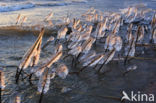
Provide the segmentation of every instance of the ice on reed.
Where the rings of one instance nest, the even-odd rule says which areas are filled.
[[[48,63],[47,62],[45,66],[49,68],[50,68],[52,64],[58,61],[61,57],[63,53],[61,50],[60,52],[58,52],[54,55],[52,57]]]
[[[50,75],[45,73],[45,74],[39,77],[38,86],[37,84],[38,89],[38,93],[39,91],[41,94],[42,90],[44,94],[45,93],[49,90],[50,82]]]
[[[107,58],[105,61],[105,64],[107,64],[112,60],[114,56],[116,51],[115,50],[114,48],[113,50],[108,53]]]
[[[135,65],[131,65],[133,66],[130,66],[125,70],[130,71],[138,69],[137,68],[137,66]]]
[[[52,58],[46,63],[42,66],[37,69],[35,69],[35,75],[39,77],[40,76],[42,75],[46,68],[50,68],[52,64],[58,61],[61,57],[63,53],[62,51],[60,52],[59,52],[52,56]]]
[[[94,22],[98,21],[98,14],[97,13],[93,15],[94,17]]]
[[[155,26],[156,28],[156,12],[153,16],[151,23],[151,27],[153,30]]]
[[[72,26],[72,30],[73,32],[75,28],[76,30],[76,27],[80,24],[81,20],[80,19],[76,19],[74,18],[72,23],[71,26],[72,24],[71,28]]]
[[[99,64],[103,64],[105,62],[106,58],[106,53],[104,57],[105,58],[103,58],[97,63]]]
[[[90,61],[88,61],[84,62],[83,66],[93,66],[97,64],[104,56],[103,54],[99,54],[101,55],[96,55],[96,56],[90,59]]]
[[[32,67],[37,65],[39,61],[41,51],[41,47],[42,41],[40,41],[40,43],[37,48],[35,52],[34,53],[34,57],[32,59],[30,66],[32,66]]]
[[[105,49],[109,49],[109,50],[113,49],[113,45],[115,44],[115,35],[111,34],[107,36],[106,41],[104,47]]]
[[[102,27],[102,31],[104,31],[108,29],[108,17],[105,17],[104,22]]]
[[[86,30],[80,33],[82,40],[87,40],[89,38],[93,28],[93,26],[89,25],[91,26],[87,26],[87,28],[85,29]]]
[[[1,69],[0,72],[0,88],[3,89],[5,88],[5,78],[4,73]]]
[[[50,82],[51,78],[49,74],[48,73],[47,77],[44,89],[44,93],[45,93],[49,90]]]
[[[131,7],[127,7],[129,8],[119,9],[122,15],[123,13],[124,15],[127,14],[129,12],[130,8]],[[126,15],[126,16],[127,16],[128,15]]]
[[[93,43],[94,43],[95,39],[91,37],[89,39],[85,41],[82,45],[82,52],[84,53],[88,52],[91,48]]]
[[[57,39],[64,39],[68,30],[68,28],[64,26],[62,27],[61,28],[58,32],[57,37]]]
[[[110,22],[109,23],[113,24],[114,23],[121,20],[121,15],[117,13],[112,13],[110,16]]]
[[[90,33],[86,32],[82,33],[83,32],[80,33],[81,39],[78,41],[82,40],[80,41],[85,40],[86,40],[90,37]]]
[[[51,35],[47,41],[48,42],[50,42],[54,40],[55,38],[52,36]]]
[[[139,11],[138,12],[137,19],[140,20],[145,19],[146,21],[146,16],[147,18],[146,13],[148,13],[152,10],[150,9],[144,9]]]
[[[117,36],[113,34],[109,35],[108,35],[106,39],[106,42],[104,48],[105,46],[105,49],[113,50],[114,47],[117,51],[120,51],[122,47],[122,40],[120,36]]]
[[[95,35],[93,35],[94,37],[100,39],[98,38],[104,37],[105,31],[104,33],[105,29],[104,24],[103,22],[99,22],[96,28]]]
[[[134,55],[135,57],[135,47],[132,47],[129,53],[129,56],[133,57]],[[126,51],[125,54],[128,54],[128,51]],[[127,50],[127,49],[126,48],[126,50]]]
[[[78,46],[74,48],[69,51],[68,54],[71,54],[76,56],[82,51],[82,47],[80,46]]]
[[[96,55],[96,52],[94,51],[90,51],[84,54],[80,57],[79,61],[82,62],[88,61]]]
[[[87,14],[95,14],[96,11],[95,8],[91,7],[86,13]]]
[[[23,57],[19,66],[19,69],[25,69],[29,66],[32,61],[32,59],[34,56],[34,55],[36,52],[38,48],[39,47],[40,47],[40,46],[42,42],[42,38],[44,33],[44,29],[42,29],[37,39],[31,48],[27,51]],[[39,48],[39,49],[40,49],[40,48]]]
[[[69,24],[71,22],[69,17],[68,16],[63,18],[65,24]]]
[[[99,18],[98,12],[94,9],[87,11],[86,13],[81,16],[86,18],[84,19],[88,22],[97,22],[98,20],[98,16]]]
[[[104,16],[103,15],[99,15],[99,20],[97,21],[103,21],[104,20]]]
[[[121,10],[122,15],[123,14],[125,21],[125,22],[129,23],[133,22],[136,18],[138,14],[138,9],[135,7],[129,7],[123,10]]]
[[[63,50],[63,48],[62,44],[58,44],[55,49],[55,52],[53,53],[57,53]]]
[[[156,42],[156,29],[154,29],[152,33],[153,37],[152,37],[155,44]]]
[[[77,42],[82,40],[82,35],[79,34],[81,33],[75,32],[70,34],[71,35],[69,39],[70,40],[74,42]]]
[[[129,43],[131,41],[133,36],[132,33],[133,24],[130,24],[128,27],[127,32],[126,39]]]
[[[93,18],[93,16],[91,15],[86,15],[86,21],[91,22],[92,22]]]
[[[132,40],[133,36],[131,31],[130,34],[129,32],[126,36],[126,39],[128,43]]]
[[[138,26],[136,33],[136,38],[135,36],[136,42],[141,41],[143,40],[144,36],[144,27],[142,26]]]
[[[152,42],[156,43],[156,12],[153,16],[151,23],[151,34],[150,38],[152,41]]]
[[[116,42],[114,46],[114,48],[117,50],[115,51],[120,51],[122,48],[122,40],[120,36],[116,36],[115,41],[116,39]]]
[[[61,78],[64,79],[65,79],[69,72],[69,71],[66,65],[64,64],[60,64],[56,70],[57,75]]]
[[[39,91],[41,94],[43,86],[42,82],[43,80],[42,81],[43,77],[41,76],[40,75],[39,80],[37,86],[38,93]]]
[[[133,14],[135,9],[137,8],[134,7],[129,7],[126,15],[127,18]]]
[[[132,39],[129,43],[125,48],[125,56],[129,56],[133,57],[135,54],[135,41],[133,37]]]
[[[46,68],[47,67],[41,66],[43,67],[39,67],[37,68],[32,70],[32,73],[35,73],[36,76],[39,77],[42,75]]]
[[[71,42],[68,46],[69,49],[72,49],[76,47],[81,45],[81,43],[79,42]]]
[[[129,25],[127,29],[127,33],[129,33],[127,34],[132,33],[133,24],[132,23],[130,24]]]
[[[119,31],[119,29],[121,25],[120,22],[121,24],[121,19],[120,19],[116,21],[112,27],[113,32],[112,30],[112,32],[113,34],[117,34]]]
[[[82,25],[78,25],[75,30],[75,31],[79,31],[78,32],[82,31],[83,28]]]

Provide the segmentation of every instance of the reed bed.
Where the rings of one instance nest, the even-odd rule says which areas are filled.
[[[16,70],[15,80],[17,84],[27,81],[31,84],[33,84],[37,87],[37,91],[41,94],[40,95],[38,103],[44,103],[42,100],[45,94],[49,89],[51,80],[57,77],[64,79],[69,75],[73,75],[76,74],[77,76],[82,72],[88,68],[93,68],[93,71],[100,73],[103,73],[104,66],[115,61],[122,61],[123,66],[128,64],[131,59],[135,59],[142,60],[142,59],[153,60],[154,58],[142,57],[140,56],[144,54],[141,51],[147,47],[152,50],[155,50],[156,46],[156,14],[155,10],[149,9],[144,6],[140,6],[131,6],[127,8],[120,10],[120,12],[102,12],[93,8],[89,9],[86,13],[82,14],[81,18],[72,18],[68,17],[64,19],[62,25],[57,26],[51,25],[51,28],[55,28],[55,34],[51,35],[45,44],[42,44],[42,39],[47,29],[46,27],[41,26],[40,28],[41,30],[36,41],[32,45],[27,51],[20,62],[19,66],[17,66],[17,72]],[[41,53],[46,51],[50,45],[56,48],[49,59],[43,63],[39,63]],[[21,24],[15,28],[23,28],[23,22],[26,22],[26,17],[23,17],[20,22],[21,15],[19,14],[16,21],[16,25]],[[134,65],[128,68],[123,74],[124,76],[128,73],[138,68]],[[47,22],[53,17],[53,13],[51,13],[42,21]],[[126,34],[120,34],[123,27],[127,27]],[[20,103],[20,96],[15,96],[15,103]],[[1,90],[4,86],[2,72],[1,73]],[[94,48],[99,46],[104,49],[100,52]],[[114,98],[120,101],[120,98],[105,96],[103,98]],[[70,67],[66,65],[67,58],[71,58],[68,60]]]

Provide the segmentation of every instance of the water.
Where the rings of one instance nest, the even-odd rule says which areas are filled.
[[[156,71],[156,60],[135,60],[131,60],[128,65],[137,65],[137,69],[129,73],[125,76],[123,76],[123,71],[124,73],[127,67],[128,66],[124,67],[123,62],[113,62],[103,67],[106,70],[112,70],[105,74],[99,74],[92,68],[87,69],[78,76],[76,75],[68,75],[64,81],[58,77],[51,81],[51,86],[49,91],[45,95],[43,99],[44,103],[98,103],[120,103],[120,101],[108,98],[105,98],[105,96],[110,96],[118,98],[122,97],[121,92],[124,90],[128,92],[133,91],[140,91],[144,93],[156,93],[156,77],[155,79]],[[130,5],[141,3],[145,3],[149,8],[156,9],[156,1],[152,0],[138,0],[140,1],[132,0],[74,0],[74,2],[71,0],[48,0],[44,1],[38,0],[14,0],[16,1],[8,0],[4,0],[0,2],[0,5],[6,5],[6,7],[0,7],[0,26],[7,26],[14,25],[16,18],[19,13],[28,17],[27,22],[23,25],[32,25],[42,23],[45,16],[49,14],[51,11],[54,12],[54,16],[52,20],[59,22],[60,19],[68,14],[72,17],[77,17],[79,16],[90,8],[93,7],[104,12],[105,11],[117,11]],[[21,95],[22,103],[37,103],[39,97],[36,86],[25,82],[21,83],[17,86],[14,79],[16,68],[14,65],[18,65],[20,60],[29,47],[33,44],[37,37],[34,32],[28,33],[19,32],[18,34],[15,32],[7,34],[7,33],[0,31],[0,66],[3,70],[5,74],[6,80],[6,91],[2,92],[4,93],[2,97],[3,103],[8,103],[13,100],[14,96],[17,94]],[[53,53],[53,45],[49,45],[47,51],[42,52],[41,59],[40,63],[46,61],[49,56]],[[143,56],[143,57],[156,58],[156,52],[147,47]],[[61,89],[65,87],[72,89],[66,93],[61,93]],[[67,60],[66,63],[69,68],[69,71],[75,70],[78,68],[71,68],[69,60]],[[44,36],[43,41],[43,45],[48,38],[48,36]],[[98,50],[102,47],[98,46],[94,49]]]

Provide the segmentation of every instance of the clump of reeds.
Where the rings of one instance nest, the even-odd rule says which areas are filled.
[[[87,68],[89,67],[98,68],[98,72],[102,72],[104,66],[114,60],[123,60],[125,65],[126,65],[130,58],[140,59],[135,56],[138,47],[139,48],[143,46],[149,46],[154,47],[152,46],[156,44],[151,44],[144,43],[144,39],[146,35],[145,30],[150,30],[152,35],[147,35],[155,43],[156,39],[156,18],[155,13],[152,19],[150,25],[149,23],[150,29],[143,23],[146,22],[146,13],[153,12],[148,9],[139,9],[139,6],[127,7],[129,8],[124,9],[119,13],[114,12],[112,13],[103,14],[99,11],[92,8],[84,14],[82,16],[80,19],[76,18],[70,20],[67,17],[66,25],[61,27],[58,31],[56,37],[50,37],[47,41],[42,47],[43,50],[49,45],[51,41],[56,41],[53,45],[55,49],[52,53],[53,53],[50,59],[46,62],[42,64],[38,65],[40,58],[42,40],[44,33],[44,29],[42,29],[37,39],[33,45],[26,53],[23,57],[19,66],[16,73],[16,82],[18,83],[19,79],[21,75],[25,74],[27,79],[28,77],[30,82],[32,77],[33,76],[39,79],[37,84],[38,90],[41,93],[39,103],[41,103],[44,93],[48,92],[50,84],[51,79],[57,76],[62,77],[60,78],[65,79],[68,74],[79,74]],[[72,57],[71,64],[71,68],[77,68],[77,71],[71,72],[69,70],[65,63],[59,62],[59,60],[65,61],[66,57]],[[121,31],[122,26],[127,26],[127,34],[121,34],[120,29]],[[136,69],[138,67],[134,66],[128,68],[124,75],[131,71]],[[102,45],[102,51],[98,52],[95,48]],[[45,19],[47,21],[53,14],[49,14]],[[53,66],[57,61],[59,65],[55,69]],[[31,69],[28,73],[26,70],[30,65]],[[18,23],[20,16],[20,14],[17,19]],[[104,40],[104,42],[100,42],[100,40]],[[68,32],[70,28],[71,32]],[[77,67],[78,63],[80,65]],[[62,55],[64,58],[62,59]]]

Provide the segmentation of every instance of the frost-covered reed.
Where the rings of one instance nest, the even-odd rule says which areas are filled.
[[[42,46],[42,50],[49,45],[52,45],[54,49],[52,52],[51,58],[43,63],[39,63],[40,59],[40,54],[42,53],[41,48],[42,40],[44,32],[44,29],[42,29],[37,39],[31,48],[25,53],[17,70],[16,80],[17,82],[22,71],[26,71],[29,66],[31,67],[31,70],[27,72],[29,77],[30,74],[39,79],[37,86],[38,90],[41,94],[39,103],[41,103],[43,96],[43,94],[48,92],[50,85],[51,80],[58,76],[64,80],[68,74],[72,74],[72,69],[74,64],[78,74],[84,70],[88,67],[99,67],[98,72],[102,71],[104,66],[110,63],[116,58],[124,60],[124,64],[126,64],[130,57],[135,57],[138,45],[142,45],[148,41],[145,37],[149,38],[152,42],[152,43],[156,43],[156,16],[155,12],[152,17],[147,15],[145,15],[154,11],[146,8],[142,10],[139,6],[133,6],[125,9],[120,10],[120,12],[101,13],[101,11],[92,8],[82,15],[81,18],[76,18],[70,19],[68,16],[64,21],[65,25],[63,25],[58,29],[57,34],[49,38],[46,43]],[[68,67],[64,58],[60,58],[63,56],[65,57],[70,55],[73,59],[71,60],[72,66]],[[138,67],[134,66],[128,68],[127,71],[135,70]],[[49,14],[45,19],[48,20],[53,14]],[[126,26],[126,32],[121,32],[124,26]],[[55,41],[54,45],[49,43]],[[151,19],[146,20],[147,17]],[[20,14],[17,21],[20,17]],[[79,64],[78,67],[76,64]],[[148,34],[150,31],[150,35]],[[154,45],[156,44],[151,44]]]

